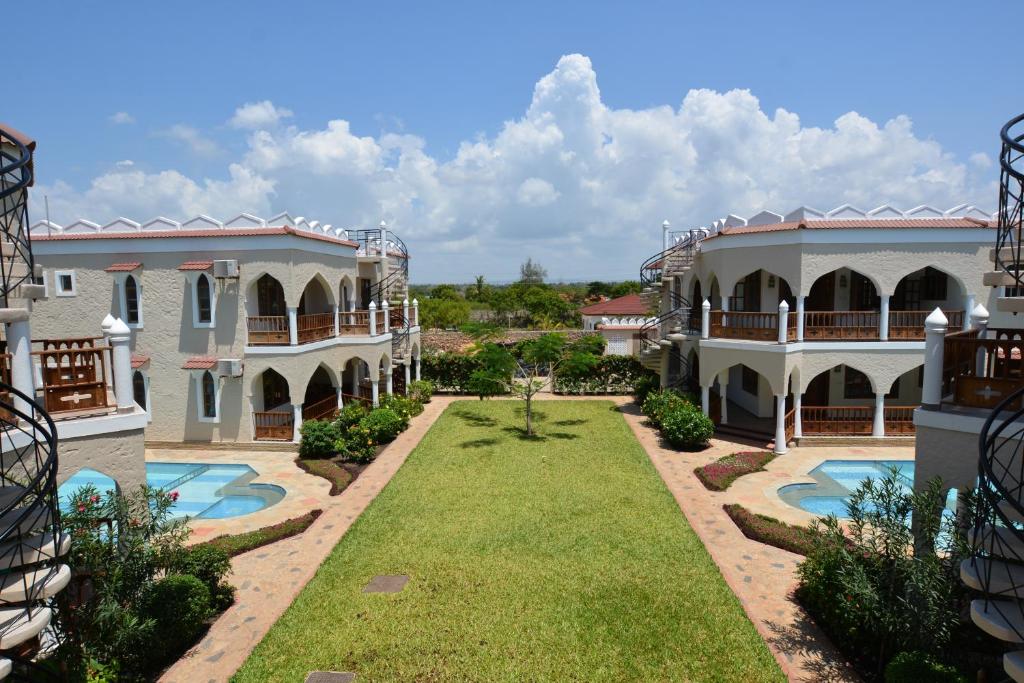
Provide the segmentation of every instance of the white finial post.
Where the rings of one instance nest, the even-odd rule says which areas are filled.
[[[381,307],[383,312],[383,322],[384,334],[389,333],[390,329],[390,309],[388,301],[385,299],[382,303]]]
[[[984,340],[987,336],[987,328],[990,316],[986,308],[983,305],[979,304],[970,311],[969,322],[969,326],[977,331],[977,337]],[[976,377],[985,377],[986,373],[987,358],[985,346],[980,346],[977,351],[976,358]]]
[[[709,300],[705,299],[701,306],[702,313],[701,324],[701,339],[708,339],[710,335],[710,315],[711,305]]]
[[[419,326],[418,307],[419,307],[418,300],[414,298],[412,303],[413,309],[413,318],[414,322],[412,324],[417,327]]]
[[[789,306],[787,302],[784,300],[779,303],[778,310],[778,343],[783,344],[787,343],[788,324]]]
[[[377,307],[375,302],[371,301],[368,308],[369,326],[369,330],[370,336],[376,336],[377,332],[376,317]]]
[[[669,248],[668,239],[668,233],[671,226],[669,221],[667,219],[662,222],[663,238],[663,250],[667,249]]]
[[[410,327],[412,324],[409,317],[410,311],[410,306],[409,301],[406,297],[402,302],[403,310],[403,317],[405,321],[406,326]]]
[[[133,412],[135,405],[132,381],[131,356],[130,344],[131,338],[130,328],[120,319],[116,319],[109,329],[110,341],[112,348],[112,366],[115,398],[118,413]]]
[[[922,403],[925,408],[938,409],[942,399],[942,382],[944,346],[944,339],[948,326],[948,320],[938,306],[925,320],[925,360],[922,393]]]

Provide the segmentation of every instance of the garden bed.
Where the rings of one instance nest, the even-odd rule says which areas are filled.
[[[706,488],[713,491],[724,491],[739,477],[755,472],[764,471],[765,465],[775,458],[775,454],[767,451],[749,451],[733,453],[709,464],[697,468],[693,471],[697,477]]]
[[[788,524],[779,520],[760,514],[754,513],[738,504],[727,504],[722,507],[728,515],[747,538],[762,543],[804,556],[813,548],[816,538],[815,534],[808,528]]]
[[[223,535],[196,545],[214,547],[224,551],[230,556],[234,556],[304,532],[323,512],[319,509],[315,509],[299,517],[289,519],[277,524],[261,528],[253,531],[231,535]]]
[[[334,496],[338,495],[348,487],[359,475],[367,465],[343,462],[339,458],[327,459],[307,459],[297,458],[295,461],[296,465],[309,474],[323,478],[332,484],[329,495]]]

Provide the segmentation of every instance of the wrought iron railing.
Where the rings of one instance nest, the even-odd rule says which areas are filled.
[[[356,230],[353,236],[358,245],[359,252],[367,256],[376,255],[385,256],[389,261],[394,260],[395,266],[387,273],[383,273],[381,279],[371,285],[370,300],[380,303],[393,297],[396,289],[405,283],[408,277],[408,263],[409,257],[408,250],[404,242],[391,231],[384,228]]]
[[[33,274],[34,263],[28,231],[28,188],[33,181],[32,152],[18,134],[0,128],[0,233],[0,239],[3,243],[0,247],[0,297],[5,308],[8,304],[8,299],[22,283],[29,281]]]
[[[1021,270],[1022,258],[1022,219],[1024,219],[1024,113],[1008,121],[1000,132],[1002,145],[1000,157],[1001,173],[997,239],[995,254],[996,269],[1005,272],[1012,280],[1011,287],[1017,292],[1024,291],[1024,270]]]

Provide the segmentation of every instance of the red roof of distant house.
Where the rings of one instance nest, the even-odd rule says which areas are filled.
[[[181,368],[186,369],[211,369],[217,366],[217,358],[206,356],[196,356],[187,359]]]
[[[581,314],[586,315],[646,315],[649,311],[649,307],[644,302],[639,294],[631,294],[590,305],[580,309]]]
[[[182,263],[178,268],[179,271],[201,271],[210,270],[213,266],[213,260],[207,260],[205,261],[187,261]]]
[[[109,266],[104,270],[107,272],[131,272],[142,266],[142,262],[125,262],[121,263],[115,263]]]
[[[131,365],[132,369],[137,369],[148,363],[150,360],[150,356],[135,354],[131,355]]]

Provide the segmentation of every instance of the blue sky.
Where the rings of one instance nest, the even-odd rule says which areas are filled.
[[[518,261],[533,255],[557,278],[629,277],[657,243],[657,224],[666,217],[681,225],[766,208],[784,212],[803,202],[826,209],[847,201],[866,205],[934,203],[945,209],[962,201],[993,209],[998,128],[1019,109],[1020,72],[1007,72],[997,51],[999,32],[1016,14],[1010,2],[536,3],[316,3],[299,2],[21,3],[6,9],[8,25],[27,27],[30,41],[4,77],[10,93],[1,118],[38,139],[37,177],[57,223],[84,216],[102,223],[120,214],[143,221],[159,213],[178,219],[198,210],[223,219],[245,209],[268,215],[284,210],[338,225],[366,225],[386,216],[422,257],[414,268],[414,280],[465,279],[480,271],[497,280],[513,277]],[[781,163],[774,154],[791,140],[793,152]],[[36,192],[32,218],[42,218],[42,201]]]

